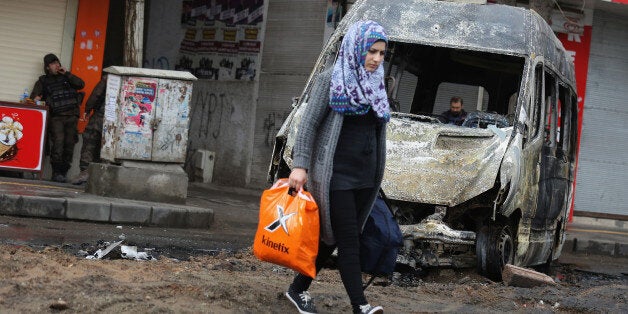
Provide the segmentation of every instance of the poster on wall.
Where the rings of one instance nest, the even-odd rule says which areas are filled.
[[[4,102],[0,102],[0,169],[8,169],[26,171],[41,171],[42,167],[47,116],[47,110],[40,106],[34,106]]]
[[[121,106],[122,118],[124,129],[124,133],[131,133],[152,134],[152,130],[150,124],[153,114],[153,110],[155,106],[155,99],[157,88],[157,79],[128,77],[122,84],[122,101]]]
[[[256,80],[258,71],[261,48],[261,33],[264,11],[264,0],[184,0],[182,6],[181,27],[186,29],[185,35],[179,47],[179,57],[174,69],[188,71],[201,79],[228,81],[237,80]]]

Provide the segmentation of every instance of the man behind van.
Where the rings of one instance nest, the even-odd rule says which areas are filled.
[[[450,109],[440,114],[446,119],[445,123],[449,124],[462,125],[467,116],[467,112],[463,108],[463,101],[461,97],[452,97],[450,101]]]

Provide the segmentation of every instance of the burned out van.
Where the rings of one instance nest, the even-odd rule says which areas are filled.
[[[560,255],[568,212],[573,194],[573,182],[577,143],[577,101],[573,66],[561,44],[545,21],[533,11],[505,5],[487,5],[419,0],[365,0],[356,1],[324,48],[301,96],[295,99],[292,112],[277,135],[268,179],[287,176],[292,162],[291,153],[300,117],[300,107],[307,105],[309,92],[316,75],[332,64],[348,26],[359,20],[372,19],[383,25],[390,37],[385,59],[387,88],[393,112],[387,127],[387,162],[382,187],[394,208],[404,236],[404,247],[398,261],[417,267],[477,267],[482,274],[499,280],[505,263],[524,266],[549,264]],[[445,123],[441,114],[448,109],[453,96],[462,98],[467,115],[460,125]]]

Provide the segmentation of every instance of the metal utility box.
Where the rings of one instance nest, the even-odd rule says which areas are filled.
[[[101,158],[108,161],[115,162],[126,160],[146,161],[168,163],[184,163],[188,138],[189,116],[193,82],[197,78],[188,72],[113,66],[102,70],[108,73],[103,130],[103,143],[101,151]]]

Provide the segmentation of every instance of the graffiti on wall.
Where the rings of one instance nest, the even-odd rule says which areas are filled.
[[[283,123],[289,115],[291,111],[285,111],[282,113],[276,112],[272,112],[268,114],[263,123],[263,127],[265,135],[265,140],[264,142],[267,147],[273,146],[275,136],[280,129]]]
[[[207,138],[211,135],[214,140],[220,137],[221,131],[223,124],[230,120],[230,116],[234,113],[235,108],[229,98],[225,93],[216,93],[208,91],[203,91],[196,95],[196,99],[194,101],[194,107],[192,116],[199,121],[199,126],[196,132],[196,136],[202,138]]]

